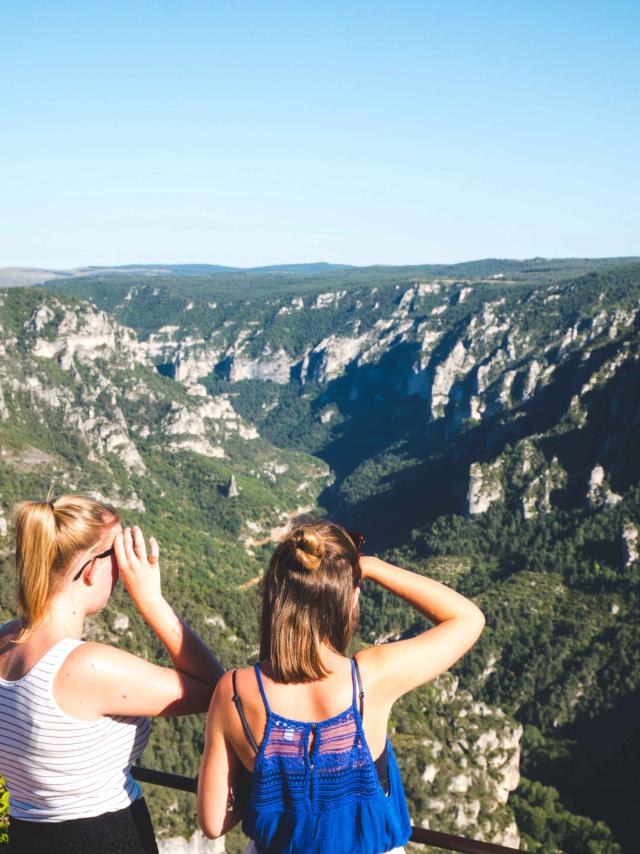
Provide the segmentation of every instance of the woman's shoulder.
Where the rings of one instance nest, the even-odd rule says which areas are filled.
[[[222,699],[232,699],[237,695],[243,694],[247,692],[253,693],[254,687],[257,691],[254,665],[247,665],[247,666],[236,668],[232,668],[226,671],[219,680],[214,693]]]
[[[109,672],[114,669],[130,668],[139,662],[145,661],[135,654],[111,645],[95,641],[79,641],[69,654],[67,658],[67,663],[81,670],[93,671],[93,676],[100,672]]]
[[[65,673],[74,677],[78,685],[85,684],[89,687],[103,682],[110,684],[113,680],[128,674],[136,674],[140,669],[140,664],[147,664],[134,654],[111,645],[94,641],[77,641],[65,659]]]
[[[361,680],[364,687],[365,693],[375,695],[388,678],[388,665],[385,654],[387,644],[380,644],[362,648],[353,657],[359,671]]]
[[[235,720],[238,714],[236,707],[240,706],[243,710],[250,711],[262,706],[262,702],[253,664],[242,667],[229,669],[222,675],[217,684],[213,696],[211,708],[216,710],[217,715],[226,720]]]

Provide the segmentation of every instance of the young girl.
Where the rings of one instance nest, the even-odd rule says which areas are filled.
[[[472,602],[437,582],[372,557],[358,556],[361,538],[330,522],[314,522],[296,527],[278,544],[263,582],[259,663],[222,676],[210,707],[198,792],[199,822],[210,838],[224,834],[241,818],[253,852],[304,854],[379,854],[401,848],[410,837],[410,823],[400,776],[386,729],[391,709],[396,699],[446,671],[475,643],[484,625],[483,615]],[[357,623],[360,582],[368,578],[403,599],[437,625],[417,637],[364,649],[352,660],[344,654]]]
[[[158,544],[151,538],[149,558],[140,529],[122,529],[114,509],[85,497],[69,495],[53,501],[23,502],[15,510],[18,618],[0,628],[0,773],[5,777],[10,796],[9,851],[13,854],[29,854],[39,851],[49,854],[135,854],[158,851],[142,792],[129,771],[146,746],[150,728],[148,717],[189,714],[206,710],[215,684],[224,671],[199,638],[178,618],[161,594]],[[85,617],[105,608],[119,575],[140,612],[168,650],[175,669],[161,667],[112,646],[81,640]]]

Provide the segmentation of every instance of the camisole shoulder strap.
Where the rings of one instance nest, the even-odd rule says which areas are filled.
[[[232,671],[233,701],[236,707],[246,737],[257,756],[260,749],[248,723],[241,700],[237,690],[237,683],[236,678],[237,670]],[[258,686],[265,708],[268,718],[272,712],[271,711],[264,687],[260,670],[259,663],[254,663],[254,670]]]
[[[237,672],[234,668],[232,675],[233,697],[232,698],[238,712],[245,735],[251,746],[257,755],[259,751],[259,748],[247,721],[240,697],[237,691],[236,676]]]
[[[358,705],[359,709],[360,717],[363,718],[364,700],[364,693],[360,670],[355,655],[352,659],[352,672],[355,677],[353,686],[354,688],[354,707],[356,703],[356,682],[357,684],[359,703]]]
[[[258,661],[254,665],[254,669],[258,686],[265,708],[268,717],[271,713],[271,710],[266,694],[263,683],[260,667]]]

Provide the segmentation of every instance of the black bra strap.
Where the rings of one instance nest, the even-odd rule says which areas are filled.
[[[232,674],[233,700],[239,715],[245,735],[247,739],[257,755],[259,752],[259,748],[252,733],[246,718],[240,697],[237,692],[236,677],[237,670],[233,670]]]
[[[354,655],[353,659],[358,687],[359,695],[359,710],[361,719],[363,715],[364,701],[364,692],[359,668],[357,660]]]

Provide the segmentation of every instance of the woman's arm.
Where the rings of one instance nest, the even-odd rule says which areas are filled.
[[[367,671],[367,682],[375,684],[376,696],[392,703],[400,696],[429,681],[447,670],[473,646],[481,633],[485,622],[482,612],[469,600],[439,582],[390,564],[372,556],[362,556],[359,561],[362,575],[402,598],[436,625],[432,628],[411,639],[371,647],[358,653],[358,660]]]
[[[116,537],[114,544],[120,577],[143,617],[162,642],[170,656],[176,670],[208,685],[215,686],[224,669],[198,635],[178,617],[161,593],[158,544],[154,538],[150,538],[150,554],[147,559],[145,542],[140,528],[134,526],[133,530],[128,528]]]
[[[200,638],[174,612],[161,593],[158,544],[151,538],[149,559],[140,528],[134,528],[135,540],[129,528],[117,535],[114,546],[121,578],[142,615],[164,644],[176,669],[161,667],[117,648],[97,643],[85,643],[72,652],[56,677],[54,685],[54,697],[64,711],[81,719],[92,719],[105,715],[173,716],[207,711],[215,685],[223,672],[223,668]]]
[[[214,689],[214,684],[206,684],[177,670],[156,665],[132,654],[104,644],[87,642],[72,651],[55,677],[53,689],[55,700],[65,713],[77,718],[90,720],[109,715],[141,715],[153,717],[167,717],[206,712]]]
[[[240,783],[243,770],[240,761],[226,738],[226,719],[232,700],[231,674],[227,673],[220,680],[212,699],[207,722],[203,755],[198,780],[197,809],[200,827],[207,837],[216,838],[225,834],[240,820],[242,807],[240,791]]]

